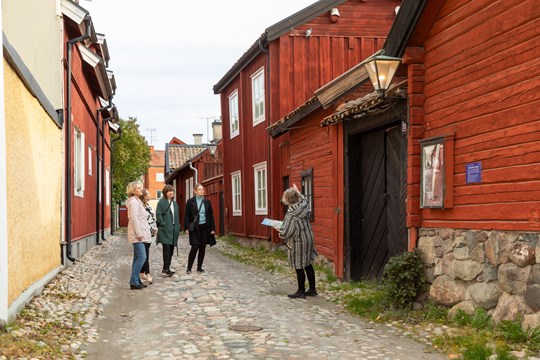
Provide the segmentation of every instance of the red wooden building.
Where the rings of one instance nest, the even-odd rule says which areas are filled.
[[[276,234],[260,223],[265,217],[282,218],[285,214],[280,202],[282,191],[294,182],[300,184],[300,171],[310,169],[309,164],[296,167],[294,172],[290,172],[289,163],[291,151],[288,134],[282,135],[278,141],[273,141],[267,133],[266,128],[312,99],[314,92],[352,67],[381,47],[388,29],[394,18],[394,10],[399,1],[379,0],[375,1],[319,1],[268,28],[214,87],[214,92],[221,95],[221,104],[223,124],[224,182],[226,220],[231,234],[247,238],[268,240]],[[319,251],[333,260],[340,256],[333,243],[335,234],[332,228],[332,209],[322,195],[316,201],[321,207],[313,212],[322,216],[320,224],[315,224],[321,238],[321,243],[316,241]],[[318,173],[322,181],[317,183],[316,194],[331,194],[333,182],[330,169]],[[316,138],[311,143],[312,149],[320,148]],[[308,157],[308,161],[313,162],[313,153]],[[307,105],[319,107],[319,102]]]
[[[399,185],[395,189],[406,188],[405,199],[401,190],[397,197],[404,208],[409,248],[419,247],[423,252],[430,286],[430,296],[437,303],[469,311],[479,308],[488,310],[496,322],[524,315],[522,326],[534,327],[540,326],[540,304],[538,300],[540,253],[540,152],[537,145],[540,134],[540,94],[535,90],[540,80],[540,40],[537,29],[540,13],[534,1],[509,2],[441,0],[437,1],[404,1],[385,43],[384,54],[404,58],[399,71],[407,76],[406,84],[395,84],[391,92],[406,88],[408,104],[397,108],[393,115],[383,110],[389,103],[402,104],[395,96],[382,97],[372,94],[359,99],[326,118],[322,124],[331,127],[343,122],[345,129],[345,165],[361,179],[366,175],[362,153],[366,146],[370,147],[372,159],[381,158],[382,165],[389,163],[382,159],[388,149],[375,146],[383,139],[385,145],[391,143],[401,131],[405,137],[405,147],[397,146],[394,153],[406,165],[406,169],[397,169]],[[368,198],[371,194],[394,195],[390,193],[367,192],[360,180],[357,187],[358,198]],[[352,214],[348,228],[355,229]],[[362,166],[355,171],[354,161]],[[359,231],[361,242],[365,232]],[[352,183],[347,190],[353,191]]]
[[[103,35],[95,33],[88,11],[72,1],[63,0],[62,9],[64,21],[65,107],[64,111],[66,148],[66,198],[65,202],[66,232],[65,251],[63,257],[72,260],[79,257],[90,248],[102,241],[110,231],[111,223],[111,193],[110,130],[117,131],[118,114],[112,102],[116,86],[114,76],[107,70],[109,55],[106,41]]]
[[[224,217],[223,186],[223,171],[222,156],[223,152],[221,142],[219,140],[211,144],[189,145],[183,145],[167,144],[166,149],[166,161],[165,165],[166,171],[165,183],[173,185],[175,189],[175,199],[179,205],[180,213],[180,219],[183,226],[184,218],[185,204],[189,198],[193,197],[194,184],[201,183],[205,189],[206,197],[211,201],[214,212],[214,216],[216,224],[216,233],[220,236],[224,235],[226,226]]]

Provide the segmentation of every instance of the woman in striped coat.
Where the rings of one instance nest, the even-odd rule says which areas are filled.
[[[317,294],[315,283],[315,273],[311,263],[316,258],[317,254],[314,247],[314,238],[310,222],[310,212],[309,205],[303,196],[294,185],[283,193],[282,202],[286,205],[288,205],[288,209],[279,232],[279,236],[286,241],[286,245],[288,249],[288,256],[291,266],[296,270],[298,285],[297,293],[287,295],[291,298],[304,298],[307,296],[316,296]],[[306,274],[309,282],[309,289],[305,292],[305,286]]]

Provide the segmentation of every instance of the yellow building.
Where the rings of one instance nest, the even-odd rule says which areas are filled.
[[[61,268],[62,216],[63,148],[62,120],[57,109],[62,109],[62,37],[59,1],[23,0],[3,0],[1,12],[3,36],[2,40],[4,59],[1,73],[0,108],[0,325],[10,322],[22,307],[53,278]],[[20,23],[25,23],[25,32],[20,31]]]

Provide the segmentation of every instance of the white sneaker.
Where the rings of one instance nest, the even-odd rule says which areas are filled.
[[[150,274],[146,274],[146,279],[148,283],[148,284],[152,284],[153,282],[153,278]]]

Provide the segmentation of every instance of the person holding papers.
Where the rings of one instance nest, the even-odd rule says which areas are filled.
[[[298,191],[297,187],[294,185],[283,193],[282,202],[289,207],[280,228],[276,227],[279,232],[279,237],[285,240],[288,250],[288,256],[290,264],[296,271],[298,286],[297,292],[287,295],[291,298],[306,298],[306,296],[317,296],[315,280],[315,273],[311,262],[318,256],[314,247],[314,238],[310,222],[310,211],[309,206],[303,195]],[[305,287],[306,274],[308,279],[309,288],[306,292]]]

